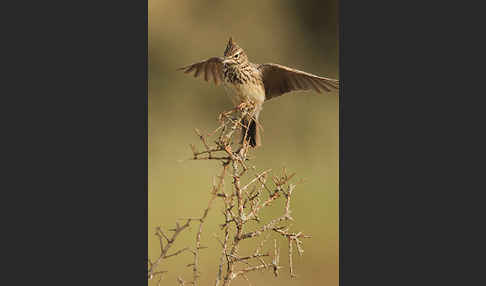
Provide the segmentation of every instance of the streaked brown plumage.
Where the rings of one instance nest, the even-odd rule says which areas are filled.
[[[319,93],[323,91],[328,92],[339,89],[339,81],[337,80],[318,76],[284,66],[272,63],[258,64],[251,63],[243,49],[238,46],[230,37],[223,57],[213,57],[203,61],[189,65],[180,69],[187,73],[194,72],[194,78],[202,74],[207,82],[212,78],[216,85],[223,83],[227,93],[232,96],[232,100],[235,106],[249,100],[253,101],[257,107],[255,115],[256,122],[250,119],[242,123],[245,126],[249,126],[248,132],[249,142],[252,147],[256,147],[261,145],[260,129],[258,121],[259,114],[262,109],[262,104],[266,101],[292,91],[303,90],[314,90]]]

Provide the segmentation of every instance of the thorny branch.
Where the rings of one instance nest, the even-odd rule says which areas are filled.
[[[172,236],[169,237],[164,233],[160,227],[157,227],[155,234],[158,237],[160,246],[160,255],[153,263],[149,258],[148,263],[148,279],[151,279],[158,275],[165,273],[167,271],[156,271],[160,263],[164,260],[170,257],[175,256],[189,249],[187,248],[181,249],[171,254],[167,254],[173,245],[178,235],[185,229],[190,225],[191,220],[189,218],[186,223],[182,226],[178,223],[176,223],[176,227],[174,229],[168,230],[173,232]],[[166,242],[164,246],[164,241]]]
[[[219,161],[222,167],[222,171],[213,181],[210,200],[201,217],[183,218],[179,219],[187,222],[183,225],[176,224],[173,235],[169,238],[158,228],[156,234],[160,239],[161,255],[153,264],[149,259],[149,279],[166,271],[155,271],[160,263],[167,258],[189,250],[193,255],[193,262],[187,266],[192,266],[192,281],[186,281],[178,277],[179,285],[197,285],[200,274],[199,255],[202,248],[201,243],[204,223],[215,199],[220,198],[224,205],[222,211],[223,221],[220,225],[223,235],[222,239],[216,238],[221,246],[221,255],[214,286],[229,286],[233,280],[239,277],[248,281],[246,274],[252,272],[269,270],[277,277],[282,266],[280,262],[280,252],[276,238],[273,244],[273,251],[261,252],[272,233],[287,240],[289,249],[289,265],[290,277],[296,277],[292,260],[294,244],[300,256],[304,252],[302,239],[312,237],[301,232],[290,232],[291,224],[294,220],[291,215],[290,205],[292,196],[297,184],[289,183],[295,174],[290,174],[284,169],[281,175],[270,177],[271,170],[258,171],[254,166],[248,166],[252,158],[249,154],[251,149],[246,140],[247,134],[243,134],[244,139],[242,144],[233,142],[238,130],[249,130],[242,125],[243,119],[253,117],[255,106],[251,103],[243,103],[236,108],[220,114],[218,120],[220,124],[214,131],[206,135],[195,129],[196,133],[204,149],[200,152],[194,144],[190,145],[193,155],[192,160],[214,160]],[[187,248],[181,249],[171,254],[167,254],[175,239],[180,232],[189,226],[192,221],[200,223],[197,231],[194,249]],[[263,214],[265,208],[269,206],[282,200],[283,211],[282,215],[269,220]],[[249,252],[239,247],[242,241],[250,239],[257,239],[266,233],[257,248]],[[226,177],[231,181],[231,189],[225,191],[224,184]],[[247,224],[254,220],[257,224]],[[168,242],[163,245],[163,240]]]

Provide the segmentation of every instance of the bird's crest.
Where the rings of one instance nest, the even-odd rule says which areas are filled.
[[[232,37],[230,37],[226,48],[224,53],[224,57],[225,56],[231,55],[241,50],[242,52],[242,49],[233,41]]]

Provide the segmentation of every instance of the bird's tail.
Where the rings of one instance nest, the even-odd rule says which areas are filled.
[[[259,123],[257,122],[253,119],[249,119],[250,121],[248,125],[248,120],[243,120],[242,125],[243,123],[243,131],[241,144],[245,138],[245,133],[246,135],[246,139],[249,143],[251,147],[257,147],[261,146],[261,137]],[[247,129],[248,126],[248,131]]]

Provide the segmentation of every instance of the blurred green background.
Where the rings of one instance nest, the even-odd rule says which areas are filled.
[[[257,63],[274,62],[323,76],[338,78],[338,1],[269,1],[253,0],[239,1],[149,0],[149,83],[148,234],[149,258],[155,258],[159,252],[158,239],[153,235],[156,225],[166,230],[172,227],[178,217],[200,216],[208,201],[212,177],[218,174],[220,167],[216,162],[202,161],[180,161],[191,157],[190,143],[199,143],[192,129],[196,127],[205,132],[213,130],[217,125],[216,119],[219,112],[232,108],[232,104],[222,88],[179,72],[176,68],[214,56],[222,56],[230,35],[246,51],[251,61]],[[252,163],[260,170],[271,168],[278,172],[283,167],[297,173],[296,178],[305,178],[306,182],[297,187],[292,203],[293,215],[296,221],[294,230],[301,230],[314,236],[304,241],[304,257],[294,256],[294,266],[299,278],[291,280],[286,267],[277,279],[269,272],[248,275],[253,285],[322,285],[337,286],[339,265],[338,166],[339,139],[338,134],[338,93],[319,94],[312,92],[297,92],[266,102],[260,118],[264,128],[263,146],[253,153],[256,158]],[[212,234],[219,234],[220,204],[216,204],[209,216],[201,242],[207,247],[201,254],[201,285],[214,285],[220,251],[220,247]],[[193,274],[185,265],[192,261],[192,254],[186,253],[167,261],[162,269],[170,272],[164,276],[162,285],[177,285],[176,276],[189,280]],[[193,245],[197,228],[193,227],[180,236],[176,246],[180,248]],[[281,264],[288,266],[287,245],[281,241]],[[232,285],[249,285],[245,280],[235,280]],[[148,285],[156,285],[157,280],[151,280]]]

